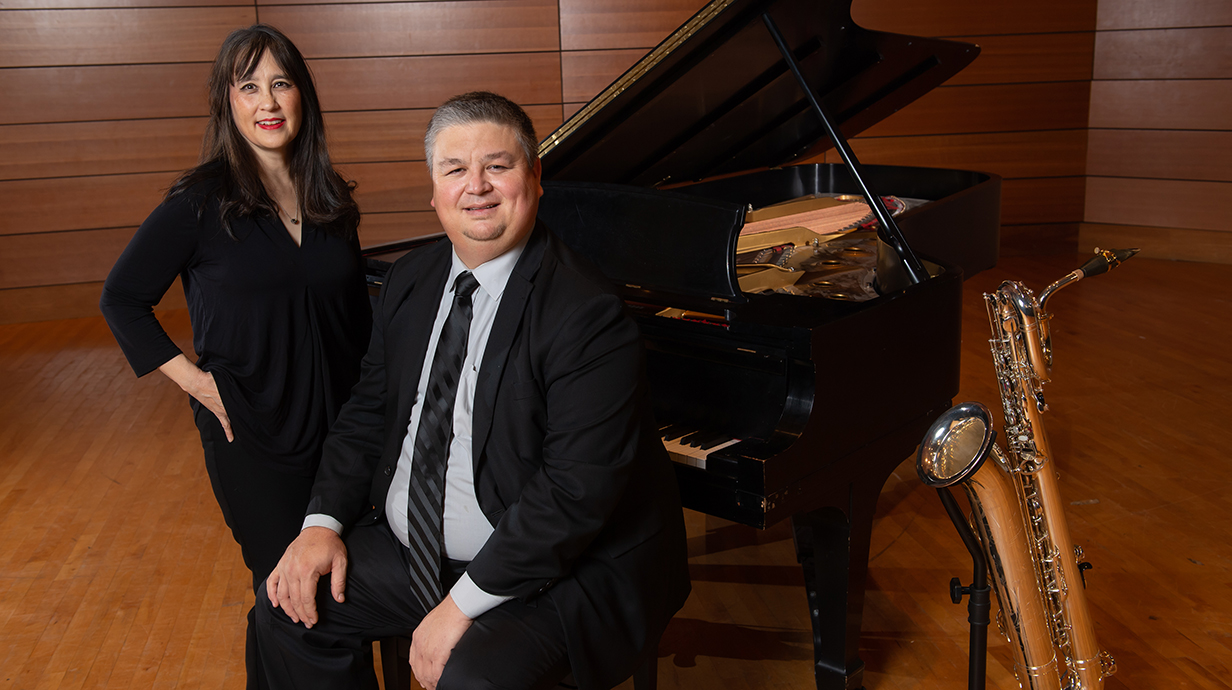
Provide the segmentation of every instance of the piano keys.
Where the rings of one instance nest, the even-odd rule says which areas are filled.
[[[711,452],[718,452],[741,441],[717,432],[698,431],[685,427],[666,425],[659,430],[664,446],[673,462],[679,463],[706,471],[706,460]]]

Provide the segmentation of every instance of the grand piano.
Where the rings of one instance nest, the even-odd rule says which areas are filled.
[[[857,655],[870,539],[877,497],[890,473],[906,458],[958,391],[962,279],[995,264],[998,251],[1000,178],[977,172],[859,164],[846,141],[939,85],[971,62],[980,50],[974,45],[871,31],[852,22],[849,0],[714,0],[540,143],[545,189],[539,216],[561,238],[596,264],[624,298],[643,332],[655,412],[676,467],[684,506],[758,529],[790,518],[813,626],[817,689],[861,688],[863,665]],[[863,201],[871,216],[839,232],[748,251],[747,224],[767,210],[802,201],[826,208]],[[379,286],[388,258],[432,237],[370,251],[370,282]],[[785,283],[749,289],[748,275],[763,271],[788,274]],[[835,147],[846,163],[807,163]],[[788,254],[795,264],[770,268]]]

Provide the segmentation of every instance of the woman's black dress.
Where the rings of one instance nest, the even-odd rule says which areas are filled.
[[[213,374],[236,440],[228,444],[215,414],[191,398],[212,488],[253,577],[254,590],[264,580],[300,529],[325,435],[357,379],[371,328],[371,314],[357,238],[344,239],[305,220],[299,247],[274,213],[233,219],[229,236],[218,217],[217,182],[199,184],[157,207],[138,230],[106,279],[100,307],[133,370],[142,377],[181,353],[154,316],[153,309],[179,275],[187,298],[198,367]],[[254,619],[250,610],[248,651],[249,687],[256,687]]]

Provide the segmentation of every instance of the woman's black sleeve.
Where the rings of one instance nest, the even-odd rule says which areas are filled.
[[[198,246],[198,217],[192,203],[183,196],[160,205],[142,224],[113,267],[105,282],[100,303],[100,309],[132,368],[139,377],[148,374],[182,352],[166,333],[153,313],[153,308],[162,298],[177,277],[192,261]]]

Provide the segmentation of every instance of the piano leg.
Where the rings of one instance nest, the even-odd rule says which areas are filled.
[[[792,516],[793,535],[798,562],[802,565],[814,638],[814,671],[817,690],[856,690],[862,687],[864,663],[857,657],[864,600],[864,589],[872,527],[872,515],[847,515],[838,508],[826,507]],[[854,510],[859,506],[871,511],[876,499],[875,494],[872,501],[852,501]]]

